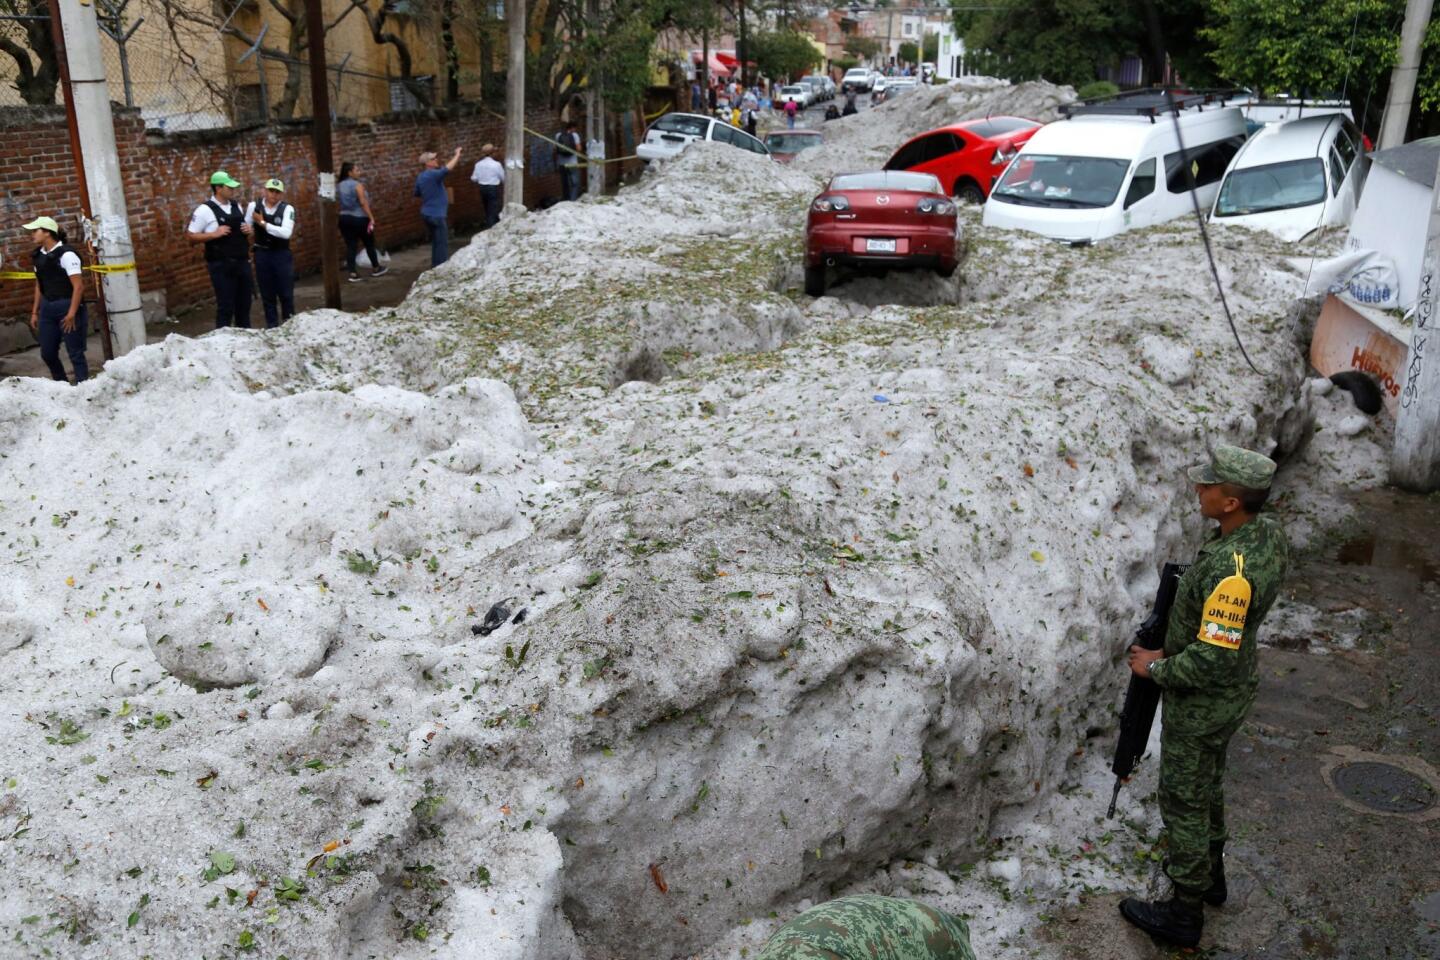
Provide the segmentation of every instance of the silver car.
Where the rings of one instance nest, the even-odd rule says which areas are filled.
[[[697,140],[706,140],[725,143],[756,153],[768,155],[770,152],[763,142],[728,123],[701,114],[683,113],[668,113],[656,120],[647,130],[643,141],[637,145],[636,155],[647,161],[672,159],[680,155],[687,146]]]

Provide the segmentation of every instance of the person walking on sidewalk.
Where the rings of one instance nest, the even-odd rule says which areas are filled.
[[[249,236],[254,232],[241,207],[234,199],[234,190],[242,185],[221,169],[209,178],[213,197],[197,207],[188,223],[187,238],[190,242],[203,244],[206,264],[216,297],[216,329],[233,325],[249,329],[252,294],[252,277],[249,253]]]
[[[67,382],[67,376],[58,354],[62,341],[69,355],[77,384],[89,378],[86,354],[87,314],[83,301],[83,281],[82,264],[78,253],[66,243],[66,236],[53,218],[42,216],[24,225],[38,246],[33,255],[36,283],[30,325],[40,341],[41,356],[56,381]]]
[[[555,149],[555,157],[562,179],[562,201],[576,200],[580,195],[580,169],[581,141],[578,131],[578,124],[573,120],[566,124],[563,132],[556,138],[559,145]]]
[[[448,196],[445,179],[458,165],[463,149],[457,146],[450,160],[443,165],[439,163],[437,154],[431,150],[420,154],[419,161],[423,168],[415,182],[414,195],[422,199],[420,212],[430,238],[432,269],[448,261]]]
[[[487,230],[498,222],[501,192],[505,177],[503,166],[494,158],[495,148],[493,144],[487,143],[482,148],[482,157],[475,165],[471,179],[479,186],[484,212],[481,230]]]
[[[380,263],[375,241],[375,219],[369,203],[367,190],[359,178],[363,174],[358,164],[346,161],[341,164],[337,194],[339,205],[339,228],[346,246],[348,282],[359,282],[361,278],[357,271],[357,255],[362,242],[371,265],[371,277],[381,277],[390,269]]]
[[[1174,888],[1170,899],[1149,902],[1129,897],[1118,906],[1125,919],[1149,933],[1182,946],[1196,947],[1203,929],[1203,903],[1219,906],[1228,898],[1223,859],[1226,835],[1223,788],[1227,747],[1254,704],[1259,683],[1257,631],[1278,596],[1289,565],[1289,548],[1281,525],[1261,511],[1269,492],[1277,465],[1263,454],[1232,446],[1215,446],[1210,462],[1189,469],[1187,476],[1194,486],[1202,516],[1218,525],[1179,581],[1162,651],[1131,646],[1128,661],[1133,674],[1151,679],[1161,688],[1163,708],[1158,800],[1169,850],[1164,869]]]
[[[256,280],[268,328],[275,328],[294,315],[294,269],[290,244],[295,230],[295,212],[293,206],[283,200],[285,187],[281,180],[273,178],[264,183],[264,199],[249,202],[244,215],[254,231],[254,263]]]

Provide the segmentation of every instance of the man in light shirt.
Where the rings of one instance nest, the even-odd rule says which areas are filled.
[[[188,226],[187,239],[192,243],[203,244],[205,259],[217,300],[216,329],[233,325],[249,329],[252,291],[252,275],[249,252],[249,239],[255,230],[234,198],[234,191],[242,185],[224,170],[214,172],[210,179],[212,197],[194,210]]]
[[[256,280],[265,315],[267,328],[274,328],[294,314],[294,279],[293,258],[290,246],[295,227],[295,212],[293,206],[284,201],[284,182],[273,177],[264,184],[264,200],[249,202],[245,212],[246,220],[252,224]]]
[[[482,157],[475,166],[470,179],[479,186],[484,209],[482,231],[490,228],[497,222],[502,188],[505,177],[503,166],[493,157],[496,150],[494,144],[486,143],[482,148]]]

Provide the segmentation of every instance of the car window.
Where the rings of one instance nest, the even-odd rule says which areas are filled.
[[[1244,216],[1278,210],[1291,209],[1323,203],[1326,193],[1324,163],[1319,157],[1306,158],[1232,170],[1223,182],[1217,198],[1215,213],[1218,217]]]
[[[769,150],[761,141],[739,130],[733,131],[735,144],[755,153],[768,154]]]
[[[887,170],[907,170],[925,162],[926,138],[919,138],[901,148],[883,168]]]
[[[1183,152],[1177,151],[1166,155],[1165,162],[1168,192],[1177,194],[1186,192],[1190,187],[1186,174],[1187,167],[1193,176],[1196,188],[1220,181],[1228,165],[1245,141],[1244,135],[1225,139],[1186,148]]]
[[[1151,157],[1136,167],[1124,200],[1124,208],[1128,209],[1137,202],[1153,193],[1156,181],[1156,161]]]
[[[1355,144],[1344,130],[1343,125],[1337,132],[1334,147],[1338,151],[1339,157],[1347,173],[1357,154]]]
[[[670,114],[662,117],[654,123],[653,129],[663,132],[674,133],[704,138],[706,134],[706,129],[710,121],[703,117],[674,114]]]
[[[1342,117],[1342,129],[1349,138],[1356,149],[1357,153],[1363,152],[1364,139],[1362,134],[1351,120],[1347,117]]]
[[[921,173],[887,172],[873,172],[857,174],[844,174],[834,177],[828,189],[840,191],[849,190],[896,190],[934,192],[942,192],[937,178],[931,174]]]
[[[1331,189],[1332,195],[1337,194],[1345,178],[1346,172],[1345,165],[1336,147],[1332,146],[1329,155],[1331,174]]]
[[[982,138],[990,138],[1000,136],[1022,130],[1031,129],[1040,125],[1034,121],[1010,117],[996,117],[968,126],[967,130],[973,135]]]
[[[736,135],[738,132],[734,127],[727,123],[717,123],[714,128],[711,139],[719,142],[739,145],[740,141]]]

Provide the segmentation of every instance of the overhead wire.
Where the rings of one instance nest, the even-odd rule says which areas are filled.
[[[1185,145],[1178,111],[1170,85],[1162,84],[1168,112],[1171,116],[1180,156],[1184,164],[1184,173],[1200,235],[1224,314],[1236,344],[1247,364],[1256,375],[1263,377],[1269,376],[1259,369],[1251,358],[1243,343],[1230,308],[1200,204],[1194,174]],[[1165,49],[1153,0],[1145,0],[1146,18],[1155,64],[1167,64]]]

